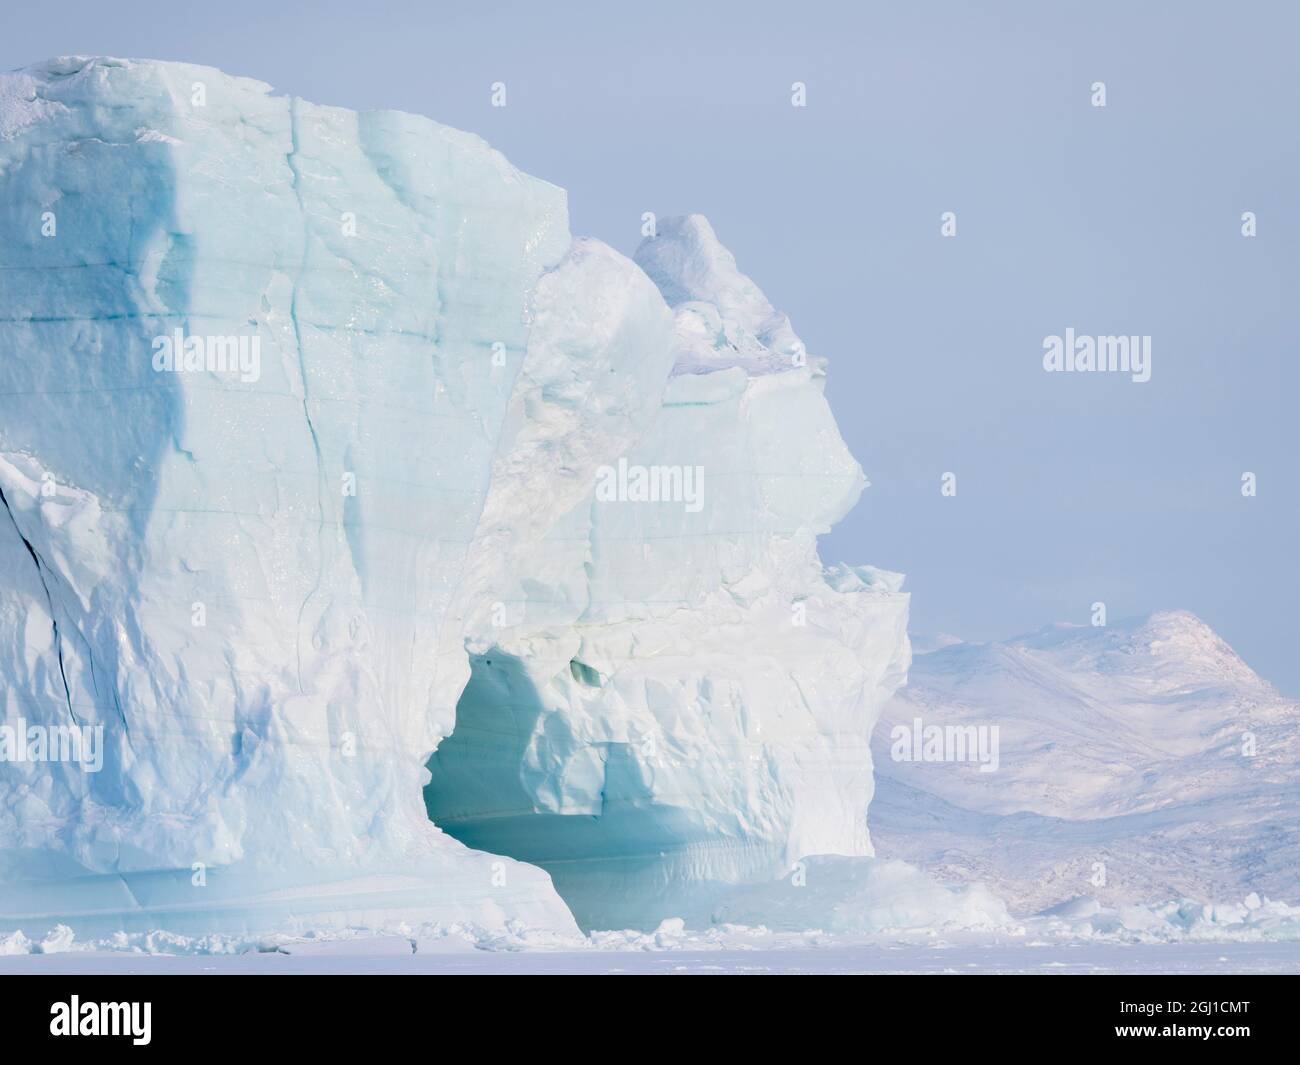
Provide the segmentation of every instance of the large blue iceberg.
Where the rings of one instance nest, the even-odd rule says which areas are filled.
[[[868,566],[823,568],[815,540],[852,507],[866,484],[824,400],[825,371],[698,216],[661,221],[631,261],[598,242],[570,237],[564,191],[521,173],[477,137],[401,112],[358,113],[273,95],[266,84],[187,64],[65,57],[0,78],[0,696],[1,700],[0,929],[263,931],[423,923],[488,929],[641,926],[708,907],[723,889],[781,878],[805,855],[869,855],[870,729],[909,664],[902,578]]]

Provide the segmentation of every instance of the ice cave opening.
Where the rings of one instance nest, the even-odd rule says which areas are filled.
[[[506,856],[544,868],[583,930],[606,928],[653,928],[665,917],[704,912],[721,885],[709,883],[715,870],[744,868],[768,855],[745,853],[752,848],[728,840],[720,854],[720,842],[697,810],[656,799],[651,786],[652,762],[634,743],[589,740],[575,735],[564,714],[549,710],[518,656],[494,651],[471,657],[471,677],[458,702],[455,728],[426,763],[432,777],[423,794],[430,819],[446,833],[475,850]],[[595,669],[575,660],[567,672],[584,684],[600,683]]]

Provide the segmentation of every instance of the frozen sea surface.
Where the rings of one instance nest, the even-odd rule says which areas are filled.
[[[236,955],[190,956],[81,952],[0,958],[0,974],[467,974],[980,974],[1300,974],[1300,946],[1293,942],[1140,944],[1080,943],[1035,945],[1014,939],[934,944],[915,942],[882,943],[851,942],[768,949],[510,951],[489,951],[470,948],[412,950],[408,941],[393,937],[295,948],[289,953],[252,951]]]

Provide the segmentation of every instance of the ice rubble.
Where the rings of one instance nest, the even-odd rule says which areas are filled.
[[[1011,963],[1012,970],[1080,962],[1078,947],[1094,944],[1127,948],[1111,960],[1126,968],[1154,958],[1132,948],[1173,944],[1287,945],[1277,957],[1284,960],[1300,936],[1300,908],[1250,895],[1239,903],[1210,905],[1181,899],[1157,906],[1104,907],[1093,899],[1081,897],[1041,915],[1018,921],[977,885],[952,892],[938,887],[912,866],[866,858],[831,858],[831,890],[806,900],[787,881],[734,889],[739,906],[761,905],[766,923],[750,925],[719,919],[706,926],[692,926],[680,918],[667,918],[652,930],[599,930],[585,936],[508,921],[490,930],[477,925],[399,924],[382,933],[358,927],[294,935],[281,932],[254,936],[219,933],[188,935],[169,932],[117,933],[96,939],[78,939],[67,925],[57,925],[41,938],[0,933],[0,959],[53,954],[88,955],[102,964],[108,955],[167,955],[201,959],[232,955],[267,954],[334,960],[321,970],[350,971],[350,958],[382,959],[383,971],[397,971],[414,957],[523,951],[566,957],[554,971],[574,971],[573,952],[604,955],[619,965],[633,953],[731,953],[751,964],[782,965],[770,952],[777,951],[805,959],[802,969],[821,969],[837,951],[857,951],[851,971],[870,971],[897,965],[903,951],[905,968],[916,972],[933,965],[923,955],[953,956],[954,948],[965,948],[980,967]],[[1042,952],[1039,948],[1055,946],[1066,953]],[[855,880],[866,891],[845,890]],[[12,963],[6,971],[23,971],[21,963]]]
[[[563,191],[520,173],[477,138],[404,113],[356,113],[271,95],[266,84],[184,64],[65,57],[0,79],[0,490],[0,684],[6,721],[103,726],[106,762],[98,775],[68,764],[0,763],[0,926],[39,939],[58,923],[77,936],[248,933],[423,922],[496,934],[518,926],[575,934],[575,923],[651,927],[689,905],[706,907],[731,887],[776,879],[805,854],[869,855],[864,812],[873,790],[868,738],[881,704],[904,677],[909,655],[899,577],[868,567],[821,570],[815,540],[854,504],[865,483],[822,397],[824,372],[698,217],[666,222],[631,262],[595,241],[570,239]],[[257,374],[154,371],[155,339],[179,329],[188,337],[257,339]],[[596,478],[621,460],[632,471],[701,472],[704,506],[594,499]]]

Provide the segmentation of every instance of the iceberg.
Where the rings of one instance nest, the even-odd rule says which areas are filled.
[[[63,57],[0,78],[0,721],[42,735],[95,737],[103,764],[72,758],[0,758],[0,928],[39,939],[58,925],[81,937],[163,930],[188,935],[421,925],[485,930],[653,927],[747,886],[773,882],[805,855],[870,856],[871,728],[908,669],[907,600],[898,575],[868,566],[821,566],[816,540],[854,505],[866,483],[824,400],[825,362],[812,357],[700,216],[663,220],[632,261],[599,242],[570,236],[564,191],[520,172],[477,137],[413,115],[320,107],[204,66]]]

